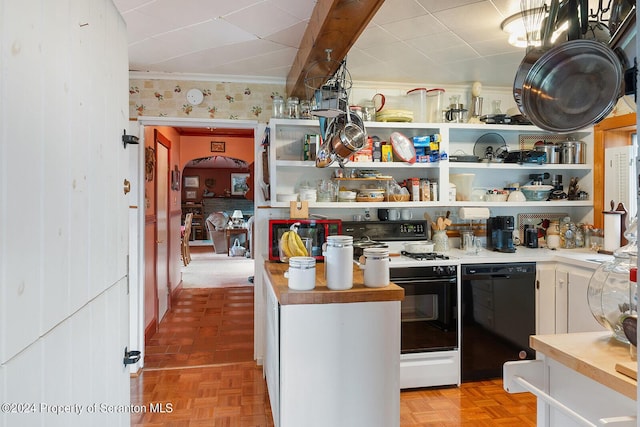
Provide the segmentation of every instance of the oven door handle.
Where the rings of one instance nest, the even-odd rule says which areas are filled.
[[[398,285],[420,283],[440,283],[445,282],[449,284],[455,285],[457,283],[457,279],[455,277],[449,278],[419,278],[405,278],[399,279],[400,278],[393,279],[392,277],[390,281]]]

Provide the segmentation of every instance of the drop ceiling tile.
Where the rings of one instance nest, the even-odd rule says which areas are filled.
[[[283,10],[278,8],[269,2],[261,2],[229,14],[224,17],[225,20],[249,32],[251,32],[262,38],[266,37],[272,34],[290,27],[300,22],[301,20]],[[268,18],[277,15],[277,19]]]
[[[160,33],[159,29],[173,28],[171,22],[165,22],[159,19],[154,19],[143,13],[137,10],[127,12],[123,17],[125,18],[127,25],[127,39],[129,45],[138,42],[154,35]]]
[[[421,5],[414,0],[385,0],[381,7],[373,18],[374,23],[381,25],[404,20],[423,15],[427,13]]]
[[[435,17],[444,25],[453,31],[473,31],[477,32],[478,36],[481,36],[481,32],[489,28],[498,28],[503,19],[503,17],[489,1],[474,3],[459,7],[444,10],[434,13]]]
[[[457,46],[466,45],[466,42],[464,41],[453,32],[448,31],[442,33],[432,34],[425,36],[414,38],[416,39],[407,40],[406,43],[418,50],[428,57],[432,58],[432,53],[452,48]]]
[[[301,20],[308,20],[311,15],[314,8],[317,2],[316,0],[266,0],[272,4],[279,9],[284,10]]]
[[[382,25],[382,27],[394,36],[401,40],[409,40],[421,36],[446,31],[446,28],[441,25],[432,15],[422,15],[417,17],[411,18]]]
[[[264,39],[280,44],[284,46],[295,48],[297,50],[299,46],[307,26],[308,21],[301,21],[293,26],[273,34]]]
[[[441,64],[449,64],[479,58],[479,54],[470,47],[466,45],[458,45],[450,48],[432,52],[433,53],[429,55],[431,59]]]
[[[424,8],[431,13],[438,12],[443,10],[459,8],[459,7],[475,3],[491,3],[486,0],[450,0],[446,1],[438,0],[417,0],[418,3]]]
[[[482,56],[488,56],[497,55],[505,53],[515,53],[519,52],[524,53],[525,51],[524,49],[518,48],[508,43],[506,36],[492,39],[473,42],[471,42],[468,44]]]
[[[398,42],[399,40],[382,27],[376,25],[367,27],[362,33],[354,45],[358,48],[363,49],[373,48],[374,47]]]

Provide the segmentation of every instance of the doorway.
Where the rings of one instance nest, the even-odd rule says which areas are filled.
[[[156,196],[156,291],[157,317],[159,323],[163,318],[170,306],[171,302],[171,291],[169,281],[169,222],[169,152],[171,141],[162,135],[158,130],[154,130],[154,140],[156,155],[157,171],[155,192]]]
[[[176,139],[182,140],[183,133],[187,124],[190,130],[199,129],[203,132],[214,127],[220,129],[226,127],[230,130],[252,135],[251,151],[254,157],[261,152],[260,142],[264,126],[253,123],[238,123],[238,121],[204,120],[200,123],[189,121],[185,124],[183,119],[154,118],[150,119],[141,118],[138,122],[141,127],[140,135],[152,136],[144,131],[145,127],[153,128],[158,127],[164,132],[171,134],[171,140]],[[169,235],[168,239],[171,249],[173,245],[174,234],[180,229],[180,215],[175,212],[175,208],[180,206],[180,198],[181,192],[176,194],[169,191],[169,203],[172,207],[167,219],[167,231]],[[185,162],[178,159],[174,161],[170,159],[177,153],[180,158],[194,158],[200,156],[191,156],[189,150],[193,151],[193,146],[190,142],[187,147],[178,148],[178,145],[169,151],[169,157],[168,168],[164,176],[168,176],[172,166],[176,164],[182,173]],[[170,278],[175,276],[175,270],[179,276],[182,265],[182,260],[178,257],[170,255],[168,265]],[[137,328],[141,336],[151,336],[146,329],[146,320],[143,315],[132,315],[131,319],[136,319],[138,324]],[[145,266],[144,259],[141,258],[140,270],[147,274],[151,274],[148,264]],[[144,242],[145,236],[150,230],[146,227],[142,228],[140,240]],[[168,291],[176,291],[176,286],[180,281],[173,281],[174,286],[168,286]],[[144,313],[148,299],[142,305],[138,305],[140,313]],[[153,269],[154,274],[160,267],[164,272],[164,267],[157,265]],[[181,174],[180,185],[181,191],[183,186],[183,174]],[[210,140],[208,140],[206,151],[210,152]],[[143,215],[139,224],[145,224]],[[171,309],[168,301],[167,308]],[[140,280],[144,284],[144,277]],[[259,163],[257,167],[262,168]],[[159,200],[159,204],[164,202]]]

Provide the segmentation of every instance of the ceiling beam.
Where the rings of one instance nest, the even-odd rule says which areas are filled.
[[[296,96],[302,99],[308,99],[309,97],[305,90],[304,80],[307,74],[311,70],[310,76],[317,76],[316,69],[322,75],[330,76],[336,71],[338,62],[342,61],[359,36],[385,0],[318,0],[311,16],[297,53],[286,81],[286,92],[288,96]],[[331,49],[331,61],[326,61],[327,55],[325,49]],[[324,65],[328,69],[321,69]]]

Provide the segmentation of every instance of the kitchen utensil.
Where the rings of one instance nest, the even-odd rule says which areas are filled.
[[[410,163],[415,163],[416,159],[416,153],[415,148],[412,141],[400,132],[392,132],[390,136],[391,143],[393,150],[394,154],[403,161]]]
[[[561,155],[560,148],[557,144],[549,142],[538,141],[534,145],[534,150],[545,153],[546,157],[545,163],[550,164],[556,164],[560,163],[560,159]]]
[[[521,187],[521,190],[525,197],[527,201],[544,201],[548,199],[550,194],[554,187],[550,185],[526,185]]]
[[[486,133],[477,139],[474,145],[473,154],[483,161],[496,161],[502,157],[498,155],[507,152],[507,146],[504,138],[500,134],[494,133]]]
[[[404,252],[413,253],[429,253],[434,251],[434,242],[430,241],[408,241],[403,244]]]
[[[579,39],[562,43],[547,50],[540,48],[532,48],[521,62],[514,81],[514,97],[521,112],[535,125],[543,129],[554,132],[567,132],[581,129],[598,122],[607,116],[612,110],[621,94],[622,78],[622,69],[619,59],[609,47],[596,41]]]
[[[526,197],[519,188],[515,190],[510,192],[507,198],[508,203],[509,202],[522,202],[526,201]]]

